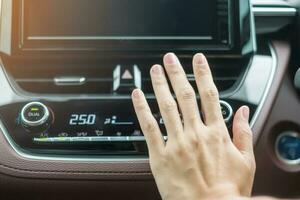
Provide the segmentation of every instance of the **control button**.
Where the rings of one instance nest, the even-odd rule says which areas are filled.
[[[225,122],[228,123],[232,120],[233,114],[233,110],[231,106],[231,105],[226,102],[221,100],[220,102],[221,110],[223,117]]]
[[[43,104],[39,102],[32,102],[27,104],[23,107],[23,108],[21,112],[21,123],[25,129],[31,132],[42,132],[48,129],[50,125],[51,117],[50,113],[47,107]]]
[[[295,132],[285,132],[278,136],[275,146],[275,151],[279,160],[280,160],[286,164],[291,165],[296,165],[300,164],[300,134]]]
[[[117,93],[123,94],[127,94],[131,93],[133,89],[137,88],[141,88],[142,81],[141,78],[141,73],[137,65],[128,66],[124,66],[118,65],[114,71],[113,74],[113,81],[114,79],[113,86],[113,91]]]

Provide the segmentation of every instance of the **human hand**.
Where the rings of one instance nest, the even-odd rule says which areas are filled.
[[[222,116],[219,101],[219,95],[213,80],[207,60],[203,54],[195,54],[193,61],[193,68],[199,92],[201,97],[202,110],[206,120],[201,120],[195,93],[192,87],[188,81],[185,73],[178,59],[172,52],[164,56],[164,66],[173,88],[176,95],[183,119],[183,124],[180,116],[177,104],[170,91],[164,71],[163,67],[159,65],[154,65],[151,69],[151,77],[154,90],[167,131],[169,140],[165,143],[158,125],[150,110],[145,97],[141,90],[137,89],[133,91],[132,97],[137,116],[148,145],[151,168],[160,193],[164,200],[222,199],[232,199],[243,196],[249,196],[251,192],[252,188],[255,170],[255,161],[253,152],[252,133],[248,123],[249,117],[249,108],[245,106],[240,108],[236,113],[233,124],[233,142],[232,142]]]

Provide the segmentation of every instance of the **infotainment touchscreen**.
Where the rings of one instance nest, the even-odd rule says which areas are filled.
[[[41,0],[17,0],[15,4],[15,10],[20,16],[15,20],[21,36],[17,45],[20,50],[35,50],[39,51],[48,50],[84,50],[116,51],[179,50],[205,50],[230,51],[240,48],[240,33],[246,30],[251,30],[249,18],[245,20],[240,17],[249,17],[250,8],[248,0],[243,1],[248,15],[241,16],[240,10],[241,6],[239,0]]]
[[[106,0],[47,0],[40,1],[34,0],[26,0],[24,9],[26,29],[26,35],[30,38],[41,38],[46,37],[59,38],[63,37],[94,38],[101,40],[112,40],[116,39],[141,40],[155,39],[162,40],[184,40],[188,39],[211,40],[217,39],[218,29],[217,13],[210,11],[215,11],[217,7],[216,0],[203,1],[201,0]]]

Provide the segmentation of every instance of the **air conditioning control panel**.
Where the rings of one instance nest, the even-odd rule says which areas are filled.
[[[26,150],[48,153],[69,154],[116,154],[145,154],[147,151],[145,140],[136,117],[130,98],[116,99],[79,99],[55,101],[51,100],[37,100],[15,103],[0,107],[0,116],[5,128],[13,141],[21,147]],[[236,100],[225,99],[220,102],[224,119],[230,131],[234,112],[244,103]],[[147,98],[163,134],[165,140],[167,140],[167,134],[164,125],[164,121],[160,114],[155,98]],[[254,109],[253,105],[247,105],[249,106]]]

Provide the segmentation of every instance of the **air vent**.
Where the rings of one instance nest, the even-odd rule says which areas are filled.
[[[12,63],[6,61],[5,66],[12,80],[16,83],[18,87],[27,92],[41,94],[84,94],[109,95],[113,94],[113,72],[115,68],[119,63],[92,61],[85,62],[77,61],[46,61],[34,61],[15,61]],[[215,83],[220,91],[224,91],[231,88],[236,82],[249,62],[249,59],[230,59],[211,59],[210,64],[213,72]],[[139,67],[142,75],[142,88],[146,94],[152,94],[153,92],[149,71],[152,64],[157,63],[156,61],[144,61],[140,64],[136,63],[123,63],[128,65],[135,64]],[[183,59],[182,62],[188,75],[188,78],[195,89],[196,89],[195,79],[192,68],[190,59],[186,60]]]
[[[210,59],[209,61],[213,75],[214,79],[214,81],[219,91],[225,91],[230,89],[235,85],[238,80],[243,74],[249,63],[249,58],[247,59],[236,59],[232,58],[230,59],[226,58],[228,59]],[[194,89],[197,90],[197,88],[193,71],[190,60],[182,62],[186,72],[189,80]],[[143,74],[143,90],[147,93],[152,93],[153,89],[151,83],[150,77],[148,72],[147,72]]]
[[[112,91],[113,76],[112,78],[113,69],[112,65],[105,63],[100,64],[97,62],[89,62],[71,61],[67,62],[51,61],[19,61],[21,62],[5,63],[6,68],[9,74],[18,87],[27,92],[41,94],[110,94]]]

